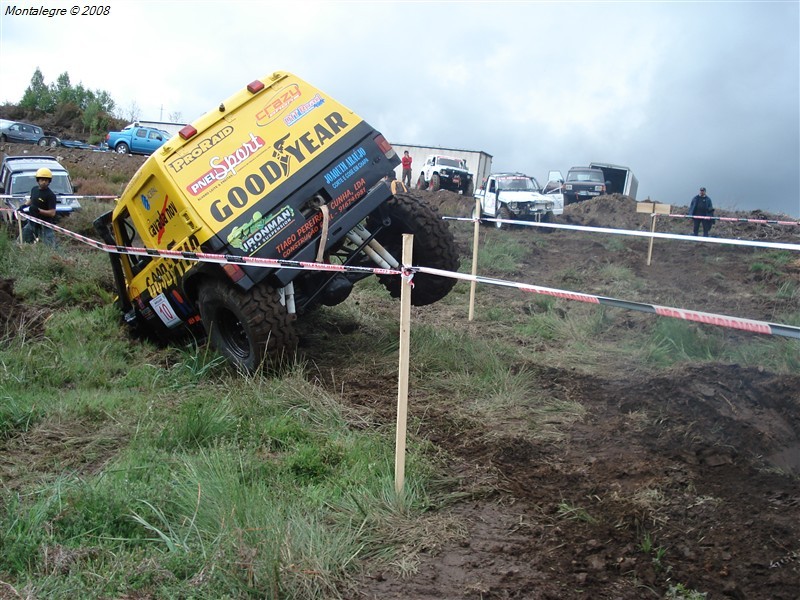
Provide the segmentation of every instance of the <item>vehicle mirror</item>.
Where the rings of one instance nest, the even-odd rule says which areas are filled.
[[[73,184],[73,192],[76,194],[81,186],[78,182],[78,184]]]

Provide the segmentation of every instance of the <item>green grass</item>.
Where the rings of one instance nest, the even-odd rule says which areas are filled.
[[[460,283],[441,305],[447,317],[430,318],[428,308],[415,309],[411,338],[411,412],[404,494],[394,491],[394,421],[341,402],[340,394],[363,391],[365,403],[394,403],[394,398],[372,398],[374,382],[397,379],[398,306],[375,279],[364,281],[342,306],[320,308],[302,320],[309,359],[289,365],[279,376],[233,374],[213,350],[193,342],[162,349],[128,336],[113,305],[109,257],[64,243],[57,254],[42,246],[20,246],[0,231],[0,277],[13,277],[15,294],[33,320],[0,335],[0,441],[6,443],[0,497],[0,579],[32,597],[285,598],[336,598],[363,566],[411,573],[421,547],[463,535],[463,526],[439,510],[457,495],[440,462],[448,458],[426,441],[426,410],[443,410],[455,429],[497,435],[479,428],[488,421],[502,428],[504,435],[533,443],[557,440],[570,425],[587,417],[584,407],[552,384],[552,368],[582,376],[618,367],[656,371],[682,362],[729,361],[790,373],[800,370],[797,341],[765,336],[732,344],[730,332],[691,322],[647,316],[536,294],[510,299],[480,285],[476,321],[466,323],[468,285]],[[606,264],[590,275],[582,266],[565,265],[558,278],[577,292],[590,279],[626,298],[640,287],[631,269]],[[528,258],[529,247],[489,230],[478,261],[495,275],[516,274]],[[564,501],[558,506],[559,519],[592,523],[595,516]],[[85,230],[99,205],[70,222]],[[792,301],[797,289],[785,285],[777,295]],[[800,316],[788,310],[779,322],[797,323]],[[652,541],[645,553],[664,560]],[[690,597],[691,590],[675,588],[675,597]],[[778,254],[768,263],[782,269]]]

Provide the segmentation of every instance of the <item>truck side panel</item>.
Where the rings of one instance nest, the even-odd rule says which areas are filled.
[[[379,134],[351,111],[296,77],[277,74],[263,82],[267,89],[252,91],[250,86],[222,103],[223,110],[210,112],[192,125],[196,132],[185,140],[177,135],[148,159],[126,188],[114,212],[115,237],[122,243],[157,248],[276,259],[315,260],[323,222],[322,203],[329,208],[327,247],[334,244],[371,211],[391,197],[391,189],[380,180],[401,161]],[[182,319],[191,325],[197,315],[189,309],[180,314],[190,291],[184,284],[195,274],[220,267],[192,262],[123,255],[121,261],[131,298],[140,313],[160,330],[175,328]],[[296,269],[273,269],[242,265],[244,276],[236,283],[245,290],[271,275],[283,286],[302,272]]]
[[[627,167],[603,163],[590,162],[589,167],[598,168],[602,170],[605,176],[606,181],[611,182],[607,186],[607,194],[617,193],[627,195],[635,199],[638,183],[631,170]]]

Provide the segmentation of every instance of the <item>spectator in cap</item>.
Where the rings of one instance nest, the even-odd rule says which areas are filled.
[[[698,194],[691,201],[688,212],[688,215],[699,217],[713,217],[714,210],[711,199],[706,194],[706,187],[701,187]],[[701,219],[696,217],[693,221],[693,235],[697,236],[702,222],[703,234],[705,237],[709,237],[709,233],[714,220],[707,218]]]

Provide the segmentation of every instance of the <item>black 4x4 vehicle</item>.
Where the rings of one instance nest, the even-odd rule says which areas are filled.
[[[459,258],[451,232],[432,208],[408,195],[394,195],[384,176],[401,162],[383,136],[346,107],[292,74],[278,72],[253,82],[172,138],[148,158],[123,192],[114,210],[95,220],[95,227],[106,242],[118,246],[227,255],[230,260],[221,263],[178,260],[159,255],[109,254],[125,321],[140,332],[164,341],[190,334],[205,336],[235,366],[250,371],[295,349],[297,341],[292,319],[320,304],[331,306],[345,301],[357,281],[374,275],[370,269],[336,270],[331,265],[398,269],[404,233],[415,234],[413,265],[456,271]],[[452,289],[455,279],[418,273],[415,277],[411,303],[422,306],[440,300]],[[400,295],[401,281],[397,275],[376,274],[393,297]],[[276,259],[284,263],[262,267],[235,259],[241,257]],[[297,261],[316,262],[329,270],[298,269]]]
[[[600,169],[588,167],[572,167],[568,172],[566,180],[563,189],[565,204],[571,204],[583,200],[598,196],[606,193],[606,183],[603,171]]]

